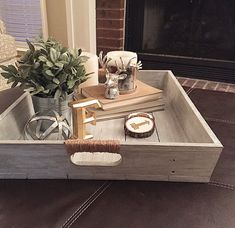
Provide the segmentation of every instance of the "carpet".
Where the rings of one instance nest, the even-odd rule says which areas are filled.
[[[192,100],[212,129],[224,145],[224,149],[209,184],[156,182],[142,181],[90,181],[68,180],[0,180],[0,228],[6,228],[10,227],[19,228],[25,228],[82,227],[91,228],[95,227],[108,228],[132,227],[165,228],[231,228],[235,227],[235,191],[234,191],[235,179],[235,94],[185,88]]]

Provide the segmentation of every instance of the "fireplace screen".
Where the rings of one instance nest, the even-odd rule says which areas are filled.
[[[235,0],[176,0],[127,0],[125,42],[125,49],[137,52],[140,59],[142,60],[144,69],[167,69],[171,70],[177,75],[197,78],[217,80],[218,81],[235,82]]]
[[[235,60],[235,0],[229,0],[224,1],[220,0],[180,0],[176,1],[168,0],[147,0],[144,4],[144,16],[143,33],[142,48],[145,52],[172,55],[205,58],[229,60]]]

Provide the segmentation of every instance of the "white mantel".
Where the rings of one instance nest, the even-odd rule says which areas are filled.
[[[69,47],[74,48],[82,48],[84,51],[89,52],[96,54],[96,1],[94,0],[66,0],[67,27],[68,33],[68,43]]]

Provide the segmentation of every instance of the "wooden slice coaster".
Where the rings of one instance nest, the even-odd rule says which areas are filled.
[[[153,115],[146,113],[133,113],[129,115],[126,118],[124,126],[125,134],[135,138],[145,138],[150,137],[153,133],[155,129],[155,123]]]

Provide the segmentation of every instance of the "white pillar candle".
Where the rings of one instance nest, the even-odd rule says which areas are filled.
[[[97,55],[90,53],[86,52],[82,52],[81,56],[86,56],[90,58],[84,63],[84,66],[87,74],[88,73],[94,72],[87,77],[89,77],[86,81],[79,85],[79,92],[81,92],[81,88],[91,86],[98,85],[98,59]]]
[[[132,64],[136,64],[137,62],[137,54],[133,52],[127,51],[112,51],[107,53],[107,57],[111,59],[111,60],[108,65],[111,66],[116,66],[116,64],[120,67],[122,67],[122,61],[125,67],[128,63],[130,59],[132,59],[131,62]]]

